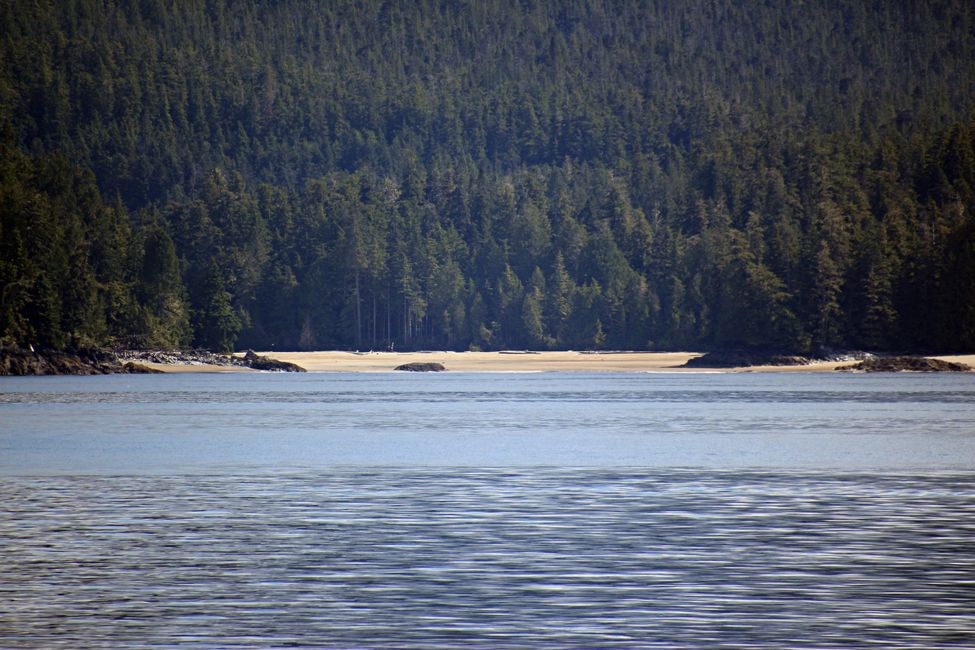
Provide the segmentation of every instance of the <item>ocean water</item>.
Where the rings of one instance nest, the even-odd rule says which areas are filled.
[[[0,378],[0,647],[668,647],[938,648],[975,646],[975,379],[965,375],[665,374],[306,374]]]

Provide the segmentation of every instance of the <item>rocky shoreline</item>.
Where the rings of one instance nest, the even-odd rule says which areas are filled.
[[[247,350],[243,356],[217,353],[201,349],[165,351],[155,350],[134,350],[118,351],[118,357],[127,361],[168,365],[234,367],[276,372],[305,372],[305,369],[295,364],[274,359],[256,354],[253,350]]]
[[[148,363],[164,365],[173,365],[237,367],[248,367],[242,358],[227,354],[216,353],[201,349],[190,349],[186,350],[118,350],[114,352],[120,360],[139,363]]]
[[[113,350],[94,348],[83,348],[68,350],[38,350],[7,345],[0,347],[0,376],[76,375],[131,374],[152,374],[165,372],[145,364],[181,366],[207,366],[247,368],[267,371],[290,372],[305,372],[300,366],[258,355],[249,349],[243,356],[216,353],[205,350]]]
[[[956,363],[919,355],[901,354],[895,355],[857,351],[836,352],[826,351],[810,358],[803,356],[767,350],[720,350],[710,352],[687,361],[684,367],[725,369],[761,366],[801,366],[825,363],[857,362],[835,369],[844,372],[962,372],[973,371],[972,367],[962,363]]]
[[[85,348],[62,351],[47,350],[41,351],[11,346],[3,346],[0,350],[0,376],[65,375],[139,374],[152,374],[162,372],[131,360],[121,360],[112,352],[95,348]]]

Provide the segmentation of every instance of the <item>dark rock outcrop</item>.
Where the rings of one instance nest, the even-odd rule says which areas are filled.
[[[878,357],[865,360],[851,366],[842,367],[838,370],[850,372],[901,372],[905,371],[916,372],[961,372],[972,371],[971,367],[965,364],[950,362],[932,358],[911,356],[892,356],[890,357]]]
[[[685,367],[700,368],[733,368],[766,365],[780,366],[807,365],[810,361],[805,357],[796,355],[784,354],[779,352],[748,350],[717,350],[689,360],[685,363]]]
[[[291,372],[305,372],[305,369],[295,364],[274,359],[256,354],[253,350],[247,350],[243,358],[246,365],[253,369],[268,371]]]
[[[122,365],[122,369],[118,372],[129,374],[164,374],[164,371],[152,368],[139,363],[127,362]]]
[[[412,362],[397,366],[393,369],[398,371],[419,372],[436,372],[445,371],[446,369],[443,364],[436,362]]]
[[[0,376],[14,376],[37,375],[56,374],[53,367],[46,358],[31,351],[16,347],[4,346],[0,351]]]
[[[144,363],[235,366],[271,371],[306,372],[303,368],[294,364],[261,356],[249,350],[243,358],[200,350],[178,351],[164,351],[154,350],[113,352],[96,348],[82,348],[64,351],[48,350],[39,351],[7,345],[0,347],[0,375],[88,375],[121,373],[128,374],[153,374],[164,372],[150,367]]]
[[[34,375],[93,375],[126,372],[116,356],[110,352],[93,348],[83,348],[66,351],[47,350],[39,351],[12,346],[3,346],[0,350],[0,375],[13,375],[17,376]]]

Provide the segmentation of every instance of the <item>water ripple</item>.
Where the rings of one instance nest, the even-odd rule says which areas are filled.
[[[789,404],[818,403],[841,404],[854,403],[885,404],[895,400],[899,403],[948,404],[975,404],[975,393],[968,391],[911,391],[899,390],[895,392],[868,391],[706,390],[656,390],[649,388],[638,390],[594,390],[590,387],[586,390],[549,390],[543,391],[515,390],[437,391],[417,390],[406,391],[386,390],[380,392],[306,389],[296,392],[270,391],[146,391],[52,392],[32,391],[0,392],[0,404],[169,404],[174,403],[197,404],[366,404],[381,403],[436,403],[555,402],[578,403],[599,402],[678,403],[768,403]]]
[[[975,475],[897,475],[621,469],[346,468],[319,473],[190,476],[0,477],[0,537],[3,578],[0,588],[0,646],[15,647],[221,646],[432,647],[783,647],[835,648],[868,645],[905,648],[970,647],[975,643],[971,550],[975,532]]]

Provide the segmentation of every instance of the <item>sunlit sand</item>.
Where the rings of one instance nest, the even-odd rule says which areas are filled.
[[[687,368],[683,366],[689,359],[702,355],[696,352],[604,352],[596,353],[571,351],[521,352],[462,352],[440,351],[414,352],[358,352],[337,351],[291,352],[262,351],[258,353],[283,361],[294,363],[311,372],[388,372],[400,365],[412,362],[440,362],[448,371],[463,372],[697,372],[827,372],[857,363],[855,361],[823,362],[792,366],[755,366],[723,369]],[[149,366],[168,372],[257,372],[248,368],[207,365],[149,364]],[[948,355],[934,358],[975,366],[975,355]]]
[[[698,372],[715,370],[703,368],[687,368],[683,365],[690,359],[702,355],[696,352],[604,352],[598,353],[571,351],[522,352],[462,352],[440,351],[412,352],[362,352],[332,351],[298,352],[263,351],[258,353],[283,361],[294,363],[311,372],[388,372],[403,364],[414,362],[440,362],[449,371],[466,372]],[[853,362],[830,363],[795,366],[757,366],[719,371],[760,371],[791,372],[830,371]],[[254,372],[246,368],[231,367],[147,364],[168,372]]]

